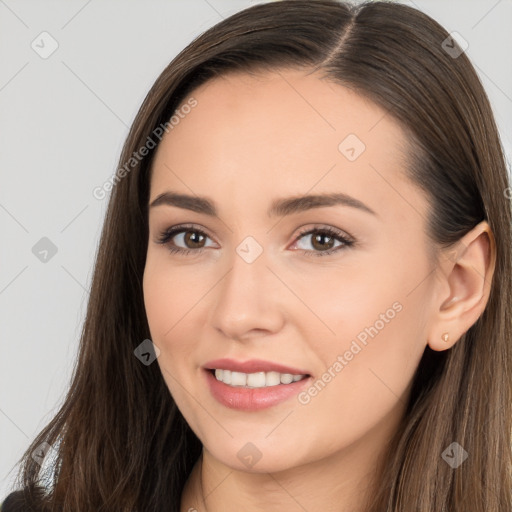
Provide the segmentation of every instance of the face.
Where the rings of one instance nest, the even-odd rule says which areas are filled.
[[[213,458],[230,467],[256,472],[284,470],[357,450],[370,456],[391,435],[403,413],[410,383],[427,343],[428,308],[433,284],[429,259],[430,244],[425,233],[427,200],[423,192],[406,179],[404,151],[407,136],[389,114],[353,91],[303,71],[283,70],[258,76],[235,74],[212,80],[192,92],[197,103],[162,139],[153,163],[149,204],[160,198],[149,210],[149,239],[143,285],[145,305],[153,343],[161,350],[157,361],[172,396],[190,426]],[[161,195],[166,193],[192,196],[186,201]],[[227,383],[217,380],[208,368],[227,370],[216,374]]]

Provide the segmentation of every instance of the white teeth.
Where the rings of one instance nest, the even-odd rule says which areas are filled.
[[[259,373],[255,373],[247,374],[247,380],[246,385],[250,387],[261,387],[265,386],[266,382],[265,372],[257,372]]]
[[[239,372],[232,371],[231,376],[231,385],[236,386],[246,386],[247,376],[247,374]]]
[[[271,386],[278,385],[281,383],[280,376],[279,372],[271,371],[273,372],[270,372],[266,373],[266,384],[264,385]]]
[[[275,386],[281,384],[289,384],[303,379],[305,375],[282,374],[274,371],[268,372],[258,372],[249,374],[227,370],[219,369],[215,369],[215,375],[216,379],[226,384],[236,387],[242,387],[257,388]]]
[[[293,375],[291,374],[281,374],[280,379],[281,383],[284,384],[288,384],[292,382],[293,382]]]

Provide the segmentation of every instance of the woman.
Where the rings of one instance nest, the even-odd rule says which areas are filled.
[[[64,406],[25,452],[19,484],[24,490],[10,495],[3,510],[143,511],[322,510],[378,512],[511,511],[511,321],[511,229],[510,186],[496,125],[485,92],[465,54],[443,28],[425,14],[403,5],[375,1],[356,7],[333,1],[286,0],[252,7],[234,15],[204,33],[177,56],[156,81],[138,113],[124,147],[116,174],[96,195],[112,190],[98,254],[76,371]]]

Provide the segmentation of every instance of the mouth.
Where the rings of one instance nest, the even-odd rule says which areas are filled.
[[[264,388],[270,388],[282,385],[287,385],[304,380],[312,376],[308,374],[302,374],[282,373],[275,371],[247,373],[218,368],[205,368],[218,381],[232,387],[253,389]]]
[[[208,362],[202,366],[207,386],[212,396],[223,406],[241,411],[256,411],[288,402],[297,395],[313,381],[312,374],[304,368],[298,368],[267,360],[259,359],[253,359],[242,361],[230,358],[220,358]]]
[[[203,368],[203,373],[206,385],[214,399],[223,406],[233,410],[248,412],[254,412],[288,403],[301,392],[310,385],[313,379],[310,374],[305,373],[297,374],[282,373],[274,371],[246,373],[222,368]]]

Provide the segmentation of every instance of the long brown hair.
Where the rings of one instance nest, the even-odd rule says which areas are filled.
[[[120,158],[121,169],[159,126],[164,125],[196,86],[224,73],[295,68],[319,70],[336,83],[349,87],[379,104],[407,130],[410,142],[408,175],[428,196],[431,206],[427,233],[437,249],[451,246],[483,219],[488,221],[496,240],[496,266],[487,307],[477,321],[450,350],[435,352],[427,347],[415,375],[406,413],[383,461],[384,470],[367,505],[366,512],[483,512],[512,510],[512,330],[510,313],[512,284],[511,238],[511,205],[506,193],[510,186],[499,135],[485,91],[465,53],[455,56],[443,43],[450,35],[434,20],[414,8],[390,2],[368,2],[356,6],[329,0],[285,0],[274,3],[260,4],[234,14],[199,36],[167,66],[147,95],[130,130]],[[40,433],[22,457],[18,480],[27,501],[35,510],[70,511],[178,511],[183,486],[201,451],[201,444],[177,409],[156,363],[145,367],[134,354],[135,347],[150,336],[143,300],[142,282],[148,239],[148,198],[151,163],[155,148],[114,182],[97,255],[87,313],[81,336],[79,354],[68,393],[56,416]],[[440,455],[455,441],[470,455],[458,469],[452,469]],[[54,447],[55,463],[43,468],[31,455],[44,442]],[[49,490],[44,495],[39,491],[44,482]],[[451,39],[449,48],[459,48]]]

